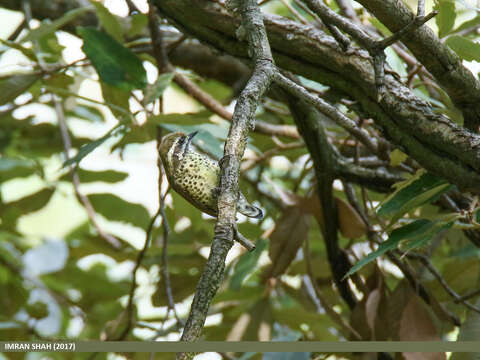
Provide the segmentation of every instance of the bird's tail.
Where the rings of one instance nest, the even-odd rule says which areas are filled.
[[[264,215],[262,210],[259,208],[248,203],[244,196],[242,194],[239,196],[239,200],[237,204],[237,211],[244,215],[248,217],[259,219],[262,219]]]

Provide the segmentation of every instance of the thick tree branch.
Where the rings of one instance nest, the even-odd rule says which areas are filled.
[[[88,6],[91,4],[86,0],[69,0],[55,1],[33,0],[29,0],[30,6],[33,17],[37,19],[44,19],[48,18],[52,19],[59,18],[69,11],[81,7]],[[96,26],[98,22],[96,14],[93,12],[87,12],[65,25],[65,29],[74,33],[76,26]],[[22,11],[22,0],[0,0],[0,6],[8,9]]]
[[[384,129],[385,135],[428,170],[458,185],[461,189],[480,193],[480,137],[458,126],[443,116],[434,112],[430,105],[417,97],[391,74],[385,74],[386,93],[379,101],[376,96],[375,77],[371,60],[364,51],[358,50],[346,55],[329,36],[318,30],[277,16],[265,15],[264,19],[276,63],[282,68],[323,83],[356,99],[365,114],[372,117],[378,125]],[[243,58],[247,56],[246,44],[235,39],[235,30],[236,20],[227,14],[222,8],[207,1],[199,0],[193,3],[187,0],[166,0],[155,2],[161,11],[176,25],[205,42],[231,55]]]
[[[318,196],[321,202],[323,218],[323,236],[327,252],[327,256],[331,269],[334,281],[342,297],[351,309],[355,307],[356,299],[347,282],[343,280],[351,265],[347,257],[338,244],[338,223],[336,207],[333,195],[332,184],[336,177],[336,156],[331,144],[329,143],[323,127],[318,119],[318,113],[313,107],[302,100],[296,98],[291,95],[286,95],[293,117],[311,155],[313,160],[316,175]]]
[[[374,118],[376,123],[383,128],[387,137],[406,152],[428,170],[458,185],[460,189],[480,193],[480,137],[471,133],[452,123],[443,116],[433,112],[429,105],[415,96],[393,76],[386,74],[385,81],[387,95],[377,102],[373,66],[366,53],[358,50],[345,54],[331,39],[319,30],[278,17],[266,15],[265,22],[276,63],[285,69],[325,84],[355,99],[365,115]],[[188,0],[154,1],[160,11],[179,27],[211,46],[241,59],[248,58],[246,43],[235,40],[235,30],[238,22],[224,11],[218,4],[203,0],[192,2]],[[461,67],[447,76],[455,78],[442,82],[460,92],[459,96],[465,105],[462,111],[475,111],[480,101],[471,97],[480,91],[476,81],[468,70]],[[384,1],[369,1],[368,4],[379,4],[379,10],[391,15],[392,1],[386,1],[387,6],[383,9]],[[402,11],[403,23],[392,29],[397,31],[407,25],[414,18],[409,9],[406,16]],[[36,12],[43,2],[34,0],[32,6],[34,17],[38,16]],[[437,63],[447,55],[427,56],[430,62]],[[456,56],[449,49],[446,54],[455,58],[453,63],[462,66]],[[16,1],[4,1],[5,6],[15,8]],[[424,30],[424,26],[412,32],[416,34]],[[417,49],[422,52],[425,48],[421,43]],[[412,35],[406,35],[406,42],[411,41]],[[440,43],[435,49],[445,49]],[[443,50],[432,50],[433,55]],[[48,12],[43,11],[40,15],[47,16]],[[473,91],[465,91],[461,89],[469,89]],[[434,74],[433,70],[427,67]]]
[[[436,79],[449,95],[454,103],[462,112],[464,116],[465,126],[471,130],[478,132],[480,124],[480,83],[467,68],[463,66],[460,58],[446,45],[440,41],[430,28],[426,26],[421,26],[403,37],[402,41],[415,56]],[[374,15],[393,32],[398,31],[412,21],[415,16],[405,3],[394,0],[358,0],[364,7]],[[418,9],[424,8],[420,1]]]
[[[418,15],[410,22],[389,37],[382,40],[377,40],[372,37],[358,25],[339,15],[332,10],[320,0],[303,0],[312,10],[316,12],[325,23],[330,23],[334,24],[357,40],[361,46],[368,50],[373,59],[373,65],[375,73],[375,81],[377,88],[377,96],[380,100],[386,90],[384,83],[385,74],[384,69],[386,58],[384,51],[387,47],[393,44],[410,31],[421,26],[437,14],[437,12],[433,12],[427,16],[422,15]]]
[[[233,5],[234,9],[237,5],[242,19],[242,27],[246,34],[254,65],[254,70],[252,76],[238,98],[228,136],[225,145],[224,156],[220,163],[221,173],[219,186],[220,192],[218,199],[218,216],[215,228],[215,234],[208,259],[203,273],[199,281],[188,319],[181,340],[186,341],[195,341],[199,339],[204,325],[210,303],[214,296],[223,278],[226,257],[233,244],[234,235],[236,231],[236,205],[238,194],[238,180],[240,168],[240,161],[245,150],[248,132],[253,126],[255,111],[262,95],[266,92],[273,77],[274,67],[269,45],[261,13],[255,0],[246,0]],[[181,353],[176,356],[180,359],[188,359],[193,358],[193,354]]]

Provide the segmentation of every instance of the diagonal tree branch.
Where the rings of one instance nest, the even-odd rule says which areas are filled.
[[[333,39],[317,29],[294,22],[284,18],[264,14],[264,20],[276,64],[281,68],[320,82],[333,88],[356,100],[358,106],[366,118],[370,117],[374,119],[376,124],[383,129],[385,136],[428,170],[450,181],[465,191],[480,192],[480,137],[455,124],[444,116],[434,112],[431,105],[420,99],[390,73],[385,74],[386,91],[381,99],[376,98],[375,74],[370,57],[366,52],[358,49],[346,55]],[[156,0],[155,4],[166,17],[176,26],[204,42],[233,56],[244,58],[248,55],[245,42],[236,41],[235,27],[238,22],[233,18],[219,5],[209,1],[169,0],[160,1]]]
[[[246,34],[254,66],[253,74],[238,98],[228,136],[225,145],[224,156],[220,163],[221,171],[218,202],[218,216],[215,228],[215,234],[208,259],[203,273],[198,284],[188,319],[181,338],[182,341],[195,341],[199,339],[204,325],[210,303],[214,296],[223,278],[226,257],[233,244],[234,235],[236,231],[236,205],[238,193],[238,182],[240,167],[240,161],[245,150],[248,132],[253,128],[255,110],[260,99],[267,90],[273,78],[274,70],[273,61],[261,13],[255,0],[243,0],[238,3],[230,3],[230,7],[234,10],[238,10],[241,16],[243,30]],[[176,359],[193,359],[193,353],[179,353]]]
[[[280,73],[277,73],[275,77],[275,82],[291,93],[300,96],[319,110],[346,130],[355,137],[374,153],[378,153],[378,148],[377,139],[371,136],[366,130],[359,128],[355,122],[346,116],[324,100],[317,96],[311,94],[304,88]]]
[[[336,207],[332,188],[333,182],[337,176],[336,171],[336,165],[337,159],[332,145],[329,143],[323,127],[318,120],[318,112],[310,105],[304,101],[288,94],[287,97],[290,108],[296,124],[305,141],[313,160],[316,175],[318,196],[321,202],[324,228],[323,226],[322,232],[327,252],[327,256],[335,283],[343,299],[352,310],[354,308],[357,301],[347,282],[343,280],[344,275],[347,273],[351,266],[347,257],[340,247],[338,241],[338,223]]]
[[[375,73],[375,81],[377,88],[377,96],[380,100],[386,90],[384,81],[385,75],[384,69],[386,58],[384,50],[412,30],[421,26],[435,16],[438,12],[434,12],[424,17],[424,7],[419,3],[419,14],[403,27],[399,29],[389,37],[378,41],[370,36],[361,26],[360,24],[356,24],[336,13],[320,0],[303,0],[312,10],[316,12],[325,23],[334,25],[346,32],[359,42],[359,44],[369,52],[373,59],[373,65]]]
[[[414,55],[437,80],[451,98],[454,103],[463,113],[466,127],[478,133],[480,124],[480,82],[462,63],[461,59],[446,45],[441,42],[431,29],[426,26],[421,26],[403,37],[402,41]],[[357,0],[361,4],[393,32],[397,32],[413,20],[415,16],[408,6],[401,1],[393,0]],[[418,8],[420,12],[417,16],[424,10],[424,1],[419,1]]]

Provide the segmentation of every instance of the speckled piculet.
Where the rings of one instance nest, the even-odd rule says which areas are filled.
[[[167,177],[171,187],[193,205],[202,211],[212,216],[217,216],[217,208],[218,188],[220,173],[219,164],[207,156],[197,152],[193,148],[191,144],[193,138],[197,133],[196,131],[188,135],[181,132],[174,132],[163,137],[159,147],[159,153],[165,169]],[[244,195],[240,191],[237,206],[237,211],[246,216],[254,218],[262,218],[263,214],[262,210],[248,203]]]

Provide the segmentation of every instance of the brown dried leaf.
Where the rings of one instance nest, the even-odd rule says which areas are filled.
[[[437,333],[435,326],[430,315],[425,308],[418,296],[412,293],[408,302],[401,316],[399,332],[399,341],[439,341],[441,340]],[[402,352],[403,355],[406,360],[446,360],[446,353],[416,353]]]
[[[350,315],[350,324],[357,332],[361,337],[362,340],[371,340],[371,335],[372,333],[367,322],[366,316],[365,303],[365,299],[362,300],[356,304],[353,310]],[[352,337],[350,340],[354,340]]]
[[[403,352],[402,354],[405,359],[408,360],[444,360],[446,359],[446,355],[445,353],[433,352]]]
[[[268,298],[263,298],[254,305],[249,311],[251,318],[243,336],[241,340],[248,341],[269,341],[272,339],[270,337],[273,318],[271,306]]]
[[[313,215],[316,219],[323,233],[324,229],[324,225],[323,210],[320,200],[317,195],[316,193],[311,196],[307,198],[302,199],[301,204],[302,209],[307,213]]]
[[[338,222],[340,231],[343,236],[350,239],[356,239],[366,234],[367,228],[360,216],[352,206],[340,198],[335,197],[337,209]],[[323,209],[319,197],[315,194],[310,197],[303,200],[301,203],[302,208],[307,212],[313,215],[316,219],[323,231],[324,227]]]
[[[365,305],[365,309],[366,321],[372,333],[372,338],[375,339],[375,325],[377,317],[378,308],[380,303],[381,297],[381,292],[379,288],[372,290],[368,295]]]
[[[267,273],[267,277],[275,277],[284,273],[295,257],[299,248],[308,235],[310,217],[303,212],[301,208],[294,206],[286,209],[281,217],[277,220],[275,228],[270,237],[270,241],[269,256],[272,262],[272,265]]]
[[[240,341],[242,338],[251,320],[251,317],[249,313],[243,313],[237,320],[230,331],[227,336],[226,341]]]
[[[360,237],[366,234],[367,228],[360,216],[357,212],[350,204],[339,198],[335,198],[337,207],[338,217],[339,229],[343,236],[349,239],[355,239]]]
[[[389,332],[392,334],[393,340],[399,340],[399,333],[401,316],[410,298],[415,295],[412,291],[407,281],[403,280],[397,286],[389,298],[387,316],[388,321],[389,325]]]

